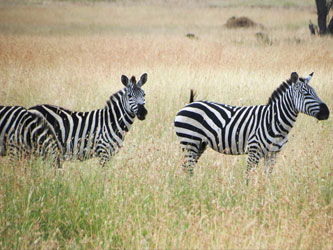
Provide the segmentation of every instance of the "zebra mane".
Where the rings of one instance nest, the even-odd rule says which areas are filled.
[[[112,100],[116,100],[117,98],[118,97],[123,96],[126,92],[126,88],[124,88],[112,94],[107,101],[106,108],[110,108],[112,105]]]
[[[284,94],[290,87],[292,84],[291,80],[290,79],[285,82],[281,82],[283,83],[275,90],[274,91],[268,101],[268,102],[267,106],[268,105],[272,104],[274,100],[275,100],[280,96]]]

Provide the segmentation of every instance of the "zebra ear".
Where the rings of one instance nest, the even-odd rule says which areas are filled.
[[[141,77],[137,85],[139,86],[137,87],[141,87],[146,83],[147,79],[147,73],[144,73]]]
[[[308,84],[312,77],[314,72],[313,71],[310,75],[309,73],[309,76],[305,78],[305,83],[307,83]]]
[[[296,72],[292,72],[291,75],[290,79],[292,83],[296,83],[298,79],[298,74]]]
[[[121,77],[121,81],[123,84],[123,85],[127,87],[128,83],[128,79],[127,76],[123,75]]]

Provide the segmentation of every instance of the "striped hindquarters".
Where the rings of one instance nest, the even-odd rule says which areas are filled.
[[[60,166],[60,151],[55,136],[45,122],[40,118],[35,115],[28,112],[25,108],[18,106],[14,106],[10,107],[1,107],[1,123],[0,130],[2,142],[1,145],[3,149],[3,155],[9,155],[13,161],[28,158],[32,155],[42,157],[42,159],[50,159],[54,165]]]
[[[20,121],[24,115],[26,115],[27,112],[25,108],[18,106],[0,106],[0,151],[2,156],[8,155],[7,154],[7,153],[9,138],[14,134],[15,130],[18,126]]]
[[[49,160],[52,164],[60,167],[62,158],[60,149],[54,134],[48,125],[43,119],[32,114],[27,111],[20,121],[14,133],[11,135],[9,143],[11,157],[17,157],[21,159],[28,158],[32,155],[40,157],[44,160]]]

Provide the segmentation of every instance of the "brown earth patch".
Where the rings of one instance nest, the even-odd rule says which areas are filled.
[[[247,17],[238,17],[232,16],[234,17],[229,18],[226,23],[225,26],[228,28],[248,28],[259,27],[263,28],[263,25],[255,23],[254,21]]]

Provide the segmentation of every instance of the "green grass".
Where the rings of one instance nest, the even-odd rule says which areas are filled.
[[[247,186],[244,181],[242,167],[228,173],[222,169],[217,170],[231,175],[216,179],[216,170],[207,168],[194,178],[185,177],[173,169],[157,174],[147,166],[143,166],[139,169],[131,169],[130,164],[118,168],[114,167],[101,169],[90,162],[83,164],[71,164],[55,175],[52,167],[45,167],[40,161],[26,166],[26,172],[21,168],[1,168],[1,188],[3,195],[1,210],[1,243],[3,248],[42,248],[46,247],[75,248],[79,246],[86,248],[179,248],[191,246],[216,248],[221,246],[232,248],[262,247],[267,248],[278,245],[285,245],[291,248],[326,248],[331,242],[329,238],[311,236],[312,230],[329,230],[330,221],[333,179],[321,175],[328,169],[311,169],[293,174],[288,171],[280,171],[270,178],[260,174]],[[286,225],[292,233],[291,240],[284,242],[283,238],[287,236]],[[325,219],[327,224],[316,225],[316,221]],[[261,235],[260,230],[268,231],[268,235]],[[256,237],[259,242],[253,242],[250,237]],[[309,242],[304,245],[305,236]],[[153,178],[148,175],[152,172],[155,176]],[[198,239],[199,234],[205,241]]]

